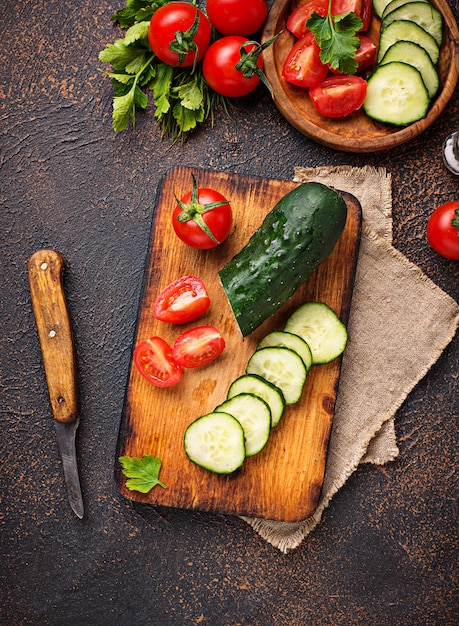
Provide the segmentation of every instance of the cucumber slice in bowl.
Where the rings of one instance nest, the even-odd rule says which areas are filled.
[[[438,73],[428,54],[422,47],[415,43],[407,41],[400,41],[390,46],[380,62],[380,66],[395,61],[406,63],[416,68],[419,72],[428,92],[429,98],[432,99],[438,91],[440,84]]]
[[[268,347],[284,347],[289,348],[298,354],[302,359],[308,371],[312,364],[312,353],[307,343],[300,336],[284,331],[273,331],[263,338],[258,345],[257,349]]]
[[[320,302],[310,302],[302,305],[293,313],[287,321],[285,328],[286,331],[296,334],[303,338],[308,344],[311,350],[314,365],[319,364],[327,363],[338,357],[345,349],[347,342],[347,329],[336,314],[327,304]]]
[[[440,11],[430,4],[420,1],[413,1],[402,6],[385,15],[380,26],[382,31],[391,23],[398,20],[404,20],[412,22],[418,25],[431,35],[440,47],[443,39],[443,19]]]
[[[435,66],[439,59],[440,49],[434,37],[428,33],[422,28],[415,23],[407,20],[395,20],[381,31],[377,60],[379,64],[389,47],[398,41],[410,41],[419,45],[426,50]]]
[[[239,421],[231,415],[223,412],[212,412],[198,418],[187,427],[184,437],[184,445],[186,454],[191,461],[207,470],[220,474],[228,474],[232,473],[242,466],[246,455],[243,429]]]
[[[288,348],[282,347],[265,347],[267,348],[258,349],[249,359],[246,370],[247,374],[254,374],[260,376],[273,384],[282,391],[286,405],[294,404],[300,399],[306,378],[307,374],[306,366],[300,356],[295,352]]]
[[[235,380],[230,387],[227,396],[228,399],[240,394],[246,393],[255,395],[264,400],[269,406],[271,414],[271,428],[276,426],[279,422],[284,412],[285,406],[285,400],[281,390],[277,387],[258,375],[243,375]]]
[[[363,106],[365,113],[373,119],[398,126],[405,126],[415,122],[425,117],[429,107],[430,101],[428,93],[421,76],[418,70],[412,66],[402,62],[390,62],[379,67],[369,79],[367,85],[367,92]]]
[[[215,409],[215,412],[221,412],[230,414],[238,420],[243,428],[245,441],[245,453],[247,457],[253,456],[261,451],[268,441],[271,427],[271,412],[267,403],[262,399],[254,394],[242,393],[224,402]]]

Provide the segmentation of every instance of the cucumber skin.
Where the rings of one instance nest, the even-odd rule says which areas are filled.
[[[320,183],[308,182],[300,185],[284,196],[267,215],[259,228],[240,252],[220,270],[219,276],[243,336],[249,335],[266,319],[273,315],[278,309],[311,275],[330,254],[344,229],[347,217],[347,205],[342,196],[334,190]]]

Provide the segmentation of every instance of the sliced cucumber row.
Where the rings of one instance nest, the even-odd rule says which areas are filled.
[[[441,12],[427,0],[373,0],[374,10],[381,19],[380,39],[377,60],[378,66],[368,81],[366,98],[362,108],[368,116],[378,121],[398,126],[405,126],[424,118],[427,114],[431,102],[439,90],[440,82],[437,68],[443,36],[443,18]]]
[[[300,306],[288,320],[284,330],[272,332],[263,338],[248,362],[245,374],[236,379],[230,386],[226,400],[212,411],[191,423],[186,430],[184,439],[185,451],[190,460],[204,468],[218,474],[232,473],[242,466],[244,458],[258,454],[266,445],[272,428],[278,424],[284,413],[285,407],[300,401],[308,372],[312,365],[329,362],[344,352],[347,340],[347,330],[334,311],[324,303],[312,302]]]

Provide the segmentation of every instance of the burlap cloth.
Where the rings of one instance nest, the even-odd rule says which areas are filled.
[[[315,527],[332,498],[361,463],[384,464],[395,459],[399,454],[394,423],[395,413],[412,389],[428,371],[454,336],[459,325],[459,305],[430,280],[412,263],[392,246],[391,179],[385,169],[341,167],[309,168],[296,167],[294,179],[301,182],[314,180],[353,194],[361,203],[363,216],[362,237],[350,317],[348,325],[349,338],[343,361],[332,432],[330,439],[324,483],[318,507],[312,516],[299,523],[288,523],[243,517],[264,539],[285,553],[297,547]]]

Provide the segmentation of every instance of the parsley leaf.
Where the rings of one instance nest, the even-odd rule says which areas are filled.
[[[161,461],[158,457],[154,457],[150,455],[145,455],[140,458],[125,456],[119,457],[123,473],[128,479],[126,482],[126,487],[131,490],[146,493],[150,491],[154,486],[159,485],[164,488],[166,487],[159,479],[159,474],[161,466]]]
[[[355,53],[360,45],[360,41],[356,34],[363,26],[361,19],[353,12],[344,13],[336,16],[332,16],[329,6],[329,11],[327,16],[322,17],[314,12],[307,22],[307,27],[312,31],[321,50],[320,56],[321,60],[324,64],[330,64],[333,69],[338,69],[341,73],[354,75],[359,64],[355,60]]]

